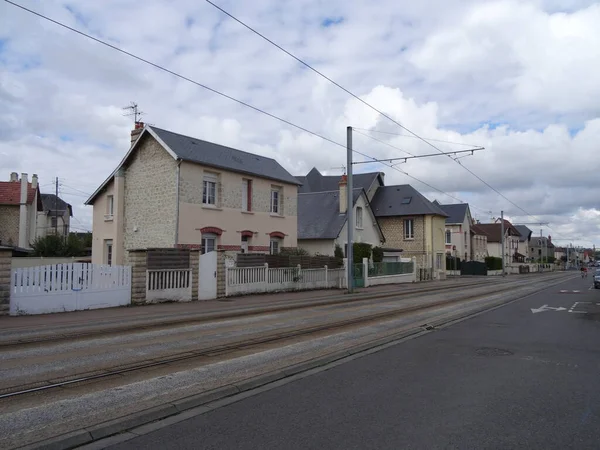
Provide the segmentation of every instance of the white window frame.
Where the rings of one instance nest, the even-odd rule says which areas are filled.
[[[280,187],[272,186],[270,196],[270,213],[274,215],[282,215],[281,208],[281,196],[282,190]]]
[[[445,232],[445,244],[452,244],[452,238],[451,240],[452,234],[451,230],[447,229]]]
[[[202,204],[206,206],[216,207],[218,203],[218,175],[214,174],[205,173],[203,179]],[[212,196],[210,191],[212,187],[213,191]]]
[[[203,233],[201,237],[201,254],[204,254],[209,252],[214,251],[217,249],[217,235],[212,233]],[[209,241],[212,241],[212,248],[208,251],[205,249],[210,248],[208,244]]]
[[[105,216],[105,220],[109,221],[113,219],[114,213],[114,195],[111,194],[106,196],[107,202],[106,212]]]
[[[363,208],[359,206],[357,206],[356,209],[356,228],[359,229],[363,229]]]
[[[112,238],[104,241],[105,255],[105,263],[110,266],[112,266],[113,253],[114,251],[113,242]]]
[[[270,240],[270,249],[269,253],[272,255],[278,254],[281,252],[281,248],[282,240],[283,239],[279,238],[272,237]]]
[[[412,240],[415,238],[414,229],[414,219],[410,218],[412,219],[404,219],[403,222],[403,234],[404,240]]]

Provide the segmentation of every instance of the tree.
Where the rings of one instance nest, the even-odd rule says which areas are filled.
[[[342,259],[344,258],[344,254],[342,249],[340,245],[338,244],[335,245],[334,253],[334,257],[337,258]]]
[[[48,257],[71,257],[86,256],[86,249],[91,248],[91,233],[86,233],[85,235],[81,236],[75,233],[70,233],[66,239],[62,236],[56,235],[48,235],[42,238],[36,239],[32,246],[35,256]]]

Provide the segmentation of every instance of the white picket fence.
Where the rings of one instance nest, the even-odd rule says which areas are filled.
[[[169,301],[192,301],[192,269],[163,269],[161,270],[147,270],[146,302]]]
[[[299,267],[281,268],[270,268],[265,263],[265,266],[242,268],[235,267],[226,269],[226,296],[283,291],[337,288],[342,288],[345,278],[344,269],[330,269],[326,267],[317,269],[303,269]]]
[[[33,314],[40,314],[121,306],[131,304],[131,268],[127,266],[116,266],[98,265],[83,263],[69,263],[12,269],[11,276],[10,315]]]

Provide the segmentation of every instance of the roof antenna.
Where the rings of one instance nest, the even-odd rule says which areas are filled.
[[[122,108],[122,109],[126,111],[131,111],[123,115],[126,116],[134,116],[134,123],[136,124],[140,122],[140,120],[141,116],[146,114],[138,109],[138,104],[132,101],[129,106]]]
[[[346,175],[346,166],[342,165],[343,166],[330,168],[330,170],[343,170],[343,175]]]

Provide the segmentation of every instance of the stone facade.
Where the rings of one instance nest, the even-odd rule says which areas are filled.
[[[226,278],[226,252],[222,251],[218,251],[217,260],[217,298],[225,297],[226,291],[226,287],[225,285],[226,281],[225,276]]]
[[[12,250],[6,249],[0,249],[0,316],[9,314],[10,304],[11,269]]]
[[[158,142],[147,134],[139,144],[137,150],[125,171],[124,244],[126,250],[153,247],[174,247],[176,236],[176,177],[177,163]]]
[[[19,237],[19,226],[20,210],[19,206],[6,205],[4,206],[0,206],[0,241],[2,245],[18,245]]]
[[[199,277],[199,258],[200,254],[197,249],[190,249],[189,257],[190,259],[190,269],[192,269],[191,275],[192,279],[192,301],[196,300],[198,299]]]
[[[131,300],[132,304],[142,304],[146,302],[147,268],[147,252],[144,250],[133,250],[127,252],[127,261],[129,265],[131,265],[132,278],[131,285]]]

